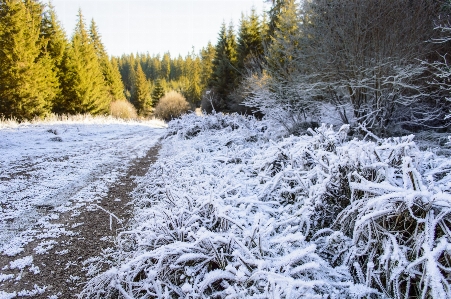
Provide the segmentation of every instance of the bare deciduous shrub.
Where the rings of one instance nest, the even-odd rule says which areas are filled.
[[[137,112],[135,108],[130,102],[122,100],[117,100],[119,101],[115,101],[110,104],[110,114],[115,117],[125,119],[133,119],[137,118]]]
[[[184,96],[179,93],[175,91],[170,91],[163,96],[156,107],[154,112],[156,117],[160,118],[167,121],[180,116],[188,111],[190,107]]]

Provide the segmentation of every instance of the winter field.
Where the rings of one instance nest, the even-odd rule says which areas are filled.
[[[241,116],[216,114],[200,117],[192,114],[171,122],[166,130],[155,129],[153,124],[56,124],[11,126],[1,129],[2,193],[2,255],[19,254],[24,243],[37,236],[33,234],[32,223],[48,221],[39,217],[39,207],[52,206],[51,211],[68,209],[67,198],[78,205],[94,203],[134,156],[142,155],[160,136],[164,137],[158,160],[143,177],[136,177],[137,186],[132,193],[134,213],[129,227],[118,233],[115,250],[104,253],[104,258],[111,261],[108,269],[92,277],[82,291],[79,298],[451,298],[451,160],[436,148],[420,150],[413,135],[386,139],[348,137],[349,126],[335,128],[323,126],[298,137],[286,137],[271,123]],[[31,258],[12,261],[9,266],[39,273]],[[0,282],[19,278],[0,274]],[[0,292],[0,298],[19,296]],[[37,250],[45,252],[49,245],[43,244]],[[54,230],[58,235],[71,232]]]
[[[64,213],[71,213],[74,217],[82,207],[90,206],[95,208],[95,204],[105,195],[109,187],[129,166],[130,161],[144,155],[161,137],[166,125],[161,121],[127,122],[109,118],[95,118],[83,116],[63,120],[51,119],[41,122],[19,124],[15,122],[0,122],[0,259],[0,298],[33,297],[44,290],[47,286],[33,285],[28,289],[11,292],[4,291],[2,284],[13,281],[20,282],[22,275],[40,275],[42,265],[32,263],[36,256],[49,254],[50,250],[55,247],[61,238],[74,235],[73,229],[82,222],[67,228],[53,222]],[[24,248],[28,244],[36,244],[32,254],[24,256]],[[5,265],[6,257],[18,257]],[[18,275],[7,271],[15,269]],[[62,255],[68,251],[64,251],[58,252]],[[74,259],[73,263],[80,262]]]

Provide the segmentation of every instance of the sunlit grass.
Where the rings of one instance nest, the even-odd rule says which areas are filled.
[[[168,125],[162,120],[154,118],[150,119],[124,119],[108,115],[102,116],[93,116],[89,114],[65,115],[50,114],[44,118],[36,118],[32,120],[26,121],[20,121],[16,119],[12,118],[13,119],[0,118],[0,129],[9,128],[13,128],[23,126],[43,124],[60,124],[64,123],[69,124],[103,124],[105,125],[112,124],[144,125],[147,126],[164,128]]]

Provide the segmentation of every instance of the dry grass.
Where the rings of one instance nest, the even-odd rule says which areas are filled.
[[[44,124],[51,125],[64,123],[67,124],[119,124],[144,125],[152,127],[161,128],[166,128],[167,126],[165,122],[159,119],[154,118],[142,119],[128,119],[118,118],[111,115],[101,115],[93,116],[89,114],[63,115],[51,114],[43,118],[38,118],[21,122],[16,119],[12,119],[0,118],[0,129],[15,128],[31,125],[35,125]]]
[[[156,107],[154,112],[156,117],[167,121],[180,116],[188,111],[190,107],[188,102],[186,100],[184,96],[179,93],[175,91],[170,91],[163,96]]]
[[[119,100],[112,102],[110,105],[110,114],[115,117],[125,119],[136,119],[137,117],[137,113],[136,109],[130,102],[123,100]]]

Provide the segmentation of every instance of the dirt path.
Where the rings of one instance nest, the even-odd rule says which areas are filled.
[[[136,186],[134,178],[145,175],[152,163],[156,161],[160,144],[155,144],[144,157],[136,159],[132,162],[126,173],[110,185],[107,195],[94,204],[82,205],[75,210],[71,209],[67,212],[56,212],[57,218],[51,207],[41,206],[42,215],[47,214],[55,219],[51,220],[52,228],[41,228],[38,223],[34,229],[38,231],[37,236],[42,236],[27,244],[21,254],[11,257],[4,255],[0,255],[0,299],[21,297],[44,298],[74,298],[80,292],[88,277],[108,267],[108,261],[103,258],[104,254],[114,250],[114,241],[117,234],[126,224],[131,215],[130,193]],[[57,239],[46,238],[48,231],[53,229],[61,231]]]

